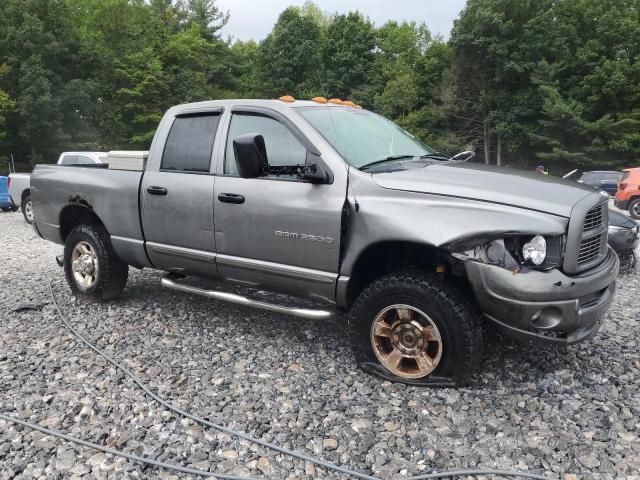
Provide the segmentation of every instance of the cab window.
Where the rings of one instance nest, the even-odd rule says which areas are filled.
[[[211,113],[176,117],[169,133],[163,154],[160,171],[175,171],[189,173],[209,173],[213,146],[220,117],[219,113],[212,114]]]
[[[70,155],[64,155],[60,162],[61,165],[71,165],[76,164],[78,159],[78,155],[74,155],[68,154]]]
[[[306,158],[306,149],[286,126],[280,122],[270,117],[258,114],[240,113],[233,113],[228,133],[224,166],[224,174],[238,176],[238,171],[233,146],[233,140],[240,135],[250,133],[255,133],[263,136],[269,164],[273,166],[287,166],[304,165]]]

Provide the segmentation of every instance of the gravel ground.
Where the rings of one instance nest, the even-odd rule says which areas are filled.
[[[470,387],[462,389],[421,389],[382,381],[358,371],[348,344],[343,319],[327,322],[302,320],[170,292],[159,287],[159,272],[132,270],[124,296],[109,304],[84,304],[74,301],[54,260],[62,247],[39,239],[18,213],[0,213],[0,244],[5,252],[0,262],[0,312],[3,327],[0,333],[0,412],[123,451],[201,469],[273,479],[346,478],[182,419],[146,398],[133,382],[75,339],[56,316],[48,294],[48,282],[53,279],[56,295],[69,320],[90,339],[128,366],[167,400],[203,417],[293,449],[384,478],[404,478],[409,475],[452,468],[493,467],[526,470],[558,478],[640,478],[640,358],[639,349],[640,275],[634,272],[621,278],[616,299],[599,334],[591,342],[566,348],[523,347],[499,338],[489,338],[482,370]],[[0,475],[9,478],[192,478],[91,451],[0,420]],[[13,312],[24,301],[45,304],[41,311]]]

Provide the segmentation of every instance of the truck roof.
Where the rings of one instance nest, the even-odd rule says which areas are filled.
[[[282,110],[294,107],[330,107],[361,108],[351,102],[347,104],[334,102],[335,99],[328,100],[316,96],[314,100],[298,100],[294,99],[290,100],[276,99],[235,99],[215,100],[196,102],[174,106],[168,111],[174,115],[184,112],[195,110],[223,107],[246,106],[270,108],[276,110]]]
[[[88,151],[66,151],[61,153],[61,155],[86,155],[103,156],[108,154],[108,152]]]

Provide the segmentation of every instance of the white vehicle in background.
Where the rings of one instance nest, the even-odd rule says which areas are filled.
[[[30,186],[30,173],[11,173],[8,180],[10,198],[14,205],[19,206],[27,223],[32,225],[33,219],[33,213],[31,201]],[[104,152],[63,152],[60,156],[57,162],[58,165],[81,165],[102,164],[107,162],[108,154]]]

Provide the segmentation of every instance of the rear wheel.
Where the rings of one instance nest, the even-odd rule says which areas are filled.
[[[447,385],[463,383],[468,380],[480,362],[482,350],[482,331],[475,308],[456,288],[437,276],[417,271],[407,271],[388,275],[374,282],[364,289],[354,304],[349,319],[350,333],[357,361],[364,370],[389,380],[416,385]]]
[[[637,220],[640,220],[640,198],[635,198],[629,205],[628,210],[631,217]]]
[[[108,300],[117,296],[122,292],[126,284],[128,276],[128,265],[121,261],[116,255],[111,244],[109,234],[101,224],[76,226],[69,234],[65,243],[64,260],[64,268],[66,277],[71,290],[83,298],[98,301]]]
[[[32,202],[29,194],[24,199],[21,206],[21,209],[26,222],[31,225],[33,222],[33,213]]]

